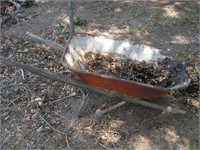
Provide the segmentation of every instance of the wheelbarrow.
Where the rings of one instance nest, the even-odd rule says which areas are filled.
[[[163,96],[167,94],[171,91],[183,89],[187,87],[190,83],[190,77],[184,69],[177,77],[182,77],[177,84],[169,88],[146,84],[138,82],[130,81],[115,77],[104,75],[99,74],[94,72],[87,72],[84,67],[85,66],[83,58],[84,54],[90,51],[99,52],[121,58],[126,58],[137,59],[139,62],[144,60],[149,63],[156,63],[159,59],[164,59],[168,56],[160,50],[144,45],[135,45],[130,43],[117,40],[110,39],[87,34],[77,34],[71,35],[65,48],[61,45],[58,44],[51,41],[45,40],[38,36],[31,33],[27,32],[27,35],[52,47],[59,50],[64,51],[61,59],[61,63],[68,69],[78,76],[79,79],[67,77],[61,73],[56,73],[36,67],[32,65],[26,65],[0,56],[0,62],[26,70],[38,75],[43,76],[50,79],[69,84],[114,98],[123,99],[124,101],[113,107],[116,108],[125,104],[125,101],[128,101],[135,104],[139,104],[148,107],[161,110],[166,112],[177,113],[185,114],[186,112],[178,107],[172,107],[169,105],[163,105],[165,102]],[[150,101],[153,99],[157,99],[157,101]]]
[[[153,64],[157,65],[158,61],[165,60],[170,57],[167,54],[160,50],[146,45],[132,44],[127,42],[105,38],[87,34],[73,34],[69,39],[61,60],[62,64],[64,66],[75,74],[86,84],[121,93],[127,95],[141,99],[152,99],[159,98],[167,94],[171,91],[183,89],[187,87],[190,83],[190,79],[188,73],[184,68],[180,71],[176,71],[176,77],[168,80],[176,80],[175,84],[170,87],[164,87],[141,83],[143,82],[137,82],[119,78],[120,77],[111,76],[104,74],[100,74],[97,72],[88,72],[86,69],[87,64],[85,60],[84,55],[90,52],[95,53],[99,53],[107,56],[114,57],[123,61],[130,59],[139,62],[145,61],[148,64]],[[169,66],[177,66],[179,62],[173,61],[169,62],[165,62]],[[174,67],[168,67],[167,69],[176,68]]]

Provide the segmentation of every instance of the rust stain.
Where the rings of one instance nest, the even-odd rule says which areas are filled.
[[[79,78],[84,82],[90,85],[103,88],[109,90],[114,91],[131,96],[142,99],[152,99],[161,97],[168,93],[168,91],[163,91],[149,87],[143,86],[138,84],[130,83],[125,81],[109,78],[103,78],[98,76],[86,74],[78,73],[76,73]]]

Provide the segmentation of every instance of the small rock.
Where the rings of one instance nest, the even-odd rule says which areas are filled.
[[[16,135],[18,137],[19,141],[22,141],[24,138],[24,136],[20,133]]]
[[[37,99],[36,97],[33,101],[32,99],[32,103],[33,103],[39,106],[43,106],[43,103],[44,99],[39,97]]]
[[[104,104],[103,103],[102,108],[106,107],[106,104]]]
[[[37,109],[31,109],[31,113],[36,113],[37,111]]]
[[[38,105],[41,106],[43,106],[43,101],[38,101]]]
[[[95,112],[96,113],[101,112],[101,109],[98,108]]]
[[[117,8],[113,11],[117,12],[121,12],[122,11],[121,8]]]
[[[29,115],[25,117],[25,121],[26,119],[27,121],[31,120],[31,115]]]
[[[4,121],[8,120],[10,117],[11,116],[6,116],[8,117],[5,117]]]
[[[32,115],[32,119],[36,119],[38,116],[38,112]]]
[[[40,132],[43,130],[43,127],[41,126],[35,131]]]
[[[28,52],[29,50],[30,49],[26,48],[25,47],[24,52]]]

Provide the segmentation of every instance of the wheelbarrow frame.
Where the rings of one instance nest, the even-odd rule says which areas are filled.
[[[53,80],[72,85],[94,92],[99,93],[105,95],[109,97],[115,98],[123,100],[123,104],[126,101],[136,104],[142,105],[151,108],[161,110],[165,112],[175,113],[186,114],[186,111],[183,110],[178,107],[176,107],[169,105],[162,105],[165,104],[161,102],[161,104],[157,101],[162,101],[162,99],[166,99],[166,97],[162,97],[156,101],[145,101],[145,100],[129,96],[125,94],[108,90],[101,88],[89,85],[75,78],[67,77],[61,73],[56,73],[40,68],[36,67],[32,65],[26,65],[9,59],[4,57],[0,56],[0,62],[4,63],[4,64],[23,69],[37,75],[45,77]],[[42,38],[36,35],[29,32],[27,32],[27,36],[28,35],[34,39],[41,42],[46,44],[55,49],[62,51],[62,47],[64,51],[64,47],[62,45],[55,43],[51,41],[45,40]],[[170,99],[168,98],[167,98],[168,100]]]

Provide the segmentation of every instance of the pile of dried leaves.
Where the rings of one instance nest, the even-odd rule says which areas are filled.
[[[93,72],[101,74],[106,75],[112,76],[128,80],[145,83],[147,84],[156,85],[164,87],[171,87],[183,81],[188,78],[188,75],[184,67],[181,63],[176,63],[171,59],[167,57],[163,60],[159,61],[158,62],[157,64],[147,63],[144,61],[140,62],[136,62],[135,60],[128,59],[124,61],[110,56],[106,56],[99,53],[98,53],[89,52],[84,55],[87,65],[86,69],[90,72]]]

